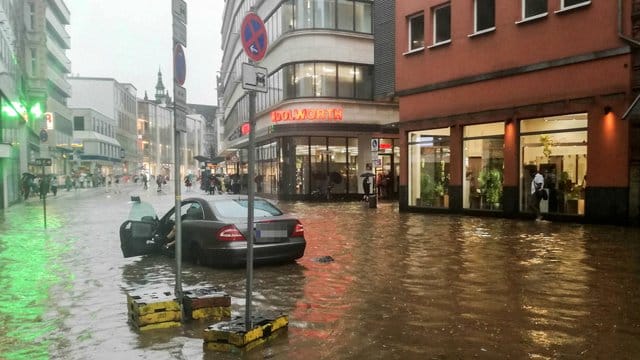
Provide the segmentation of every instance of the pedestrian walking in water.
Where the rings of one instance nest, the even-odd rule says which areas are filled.
[[[164,177],[162,174],[158,174],[156,178],[157,190],[157,192],[161,192],[162,190],[162,186],[164,182]]]

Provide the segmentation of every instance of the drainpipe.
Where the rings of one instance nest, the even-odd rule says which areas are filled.
[[[622,39],[627,42],[631,45],[636,47],[640,47],[640,42],[634,39],[627,36],[623,33],[623,17],[622,4],[623,0],[618,0],[618,36]]]

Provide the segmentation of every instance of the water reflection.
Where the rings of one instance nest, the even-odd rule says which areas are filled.
[[[0,359],[46,358],[233,359],[347,359],[504,358],[631,358],[640,351],[640,231],[636,229],[437,215],[400,213],[395,204],[381,203],[375,210],[358,203],[315,204],[280,203],[284,209],[296,213],[304,224],[308,242],[306,255],[295,264],[254,269],[254,312],[278,310],[290,315],[289,332],[244,354],[222,354],[203,351],[201,332],[207,322],[190,322],[179,328],[142,332],[135,331],[127,323],[126,292],[130,289],[173,289],[175,278],[175,260],[162,256],[122,259],[117,234],[118,225],[127,216],[128,208],[115,201],[96,208],[91,201],[77,200],[69,212],[51,209],[53,229],[41,229],[41,207],[22,206],[0,216],[0,286],[8,291],[0,292]],[[232,297],[232,315],[244,315],[245,269],[212,269],[183,263],[183,288],[217,285]],[[107,208],[114,218],[105,220],[100,216]],[[332,256],[333,262],[317,262],[322,256]]]

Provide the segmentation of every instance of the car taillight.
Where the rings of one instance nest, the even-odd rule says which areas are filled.
[[[304,237],[304,228],[302,224],[298,221],[294,227],[291,237]]]
[[[233,225],[228,225],[219,229],[216,235],[217,240],[230,242],[235,241],[246,241],[246,240],[242,233]]]

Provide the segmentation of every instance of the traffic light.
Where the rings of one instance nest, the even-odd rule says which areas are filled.
[[[38,118],[42,116],[43,114],[41,103],[37,102],[33,104],[32,104],[29,110],[30,113],[33,117]]]

